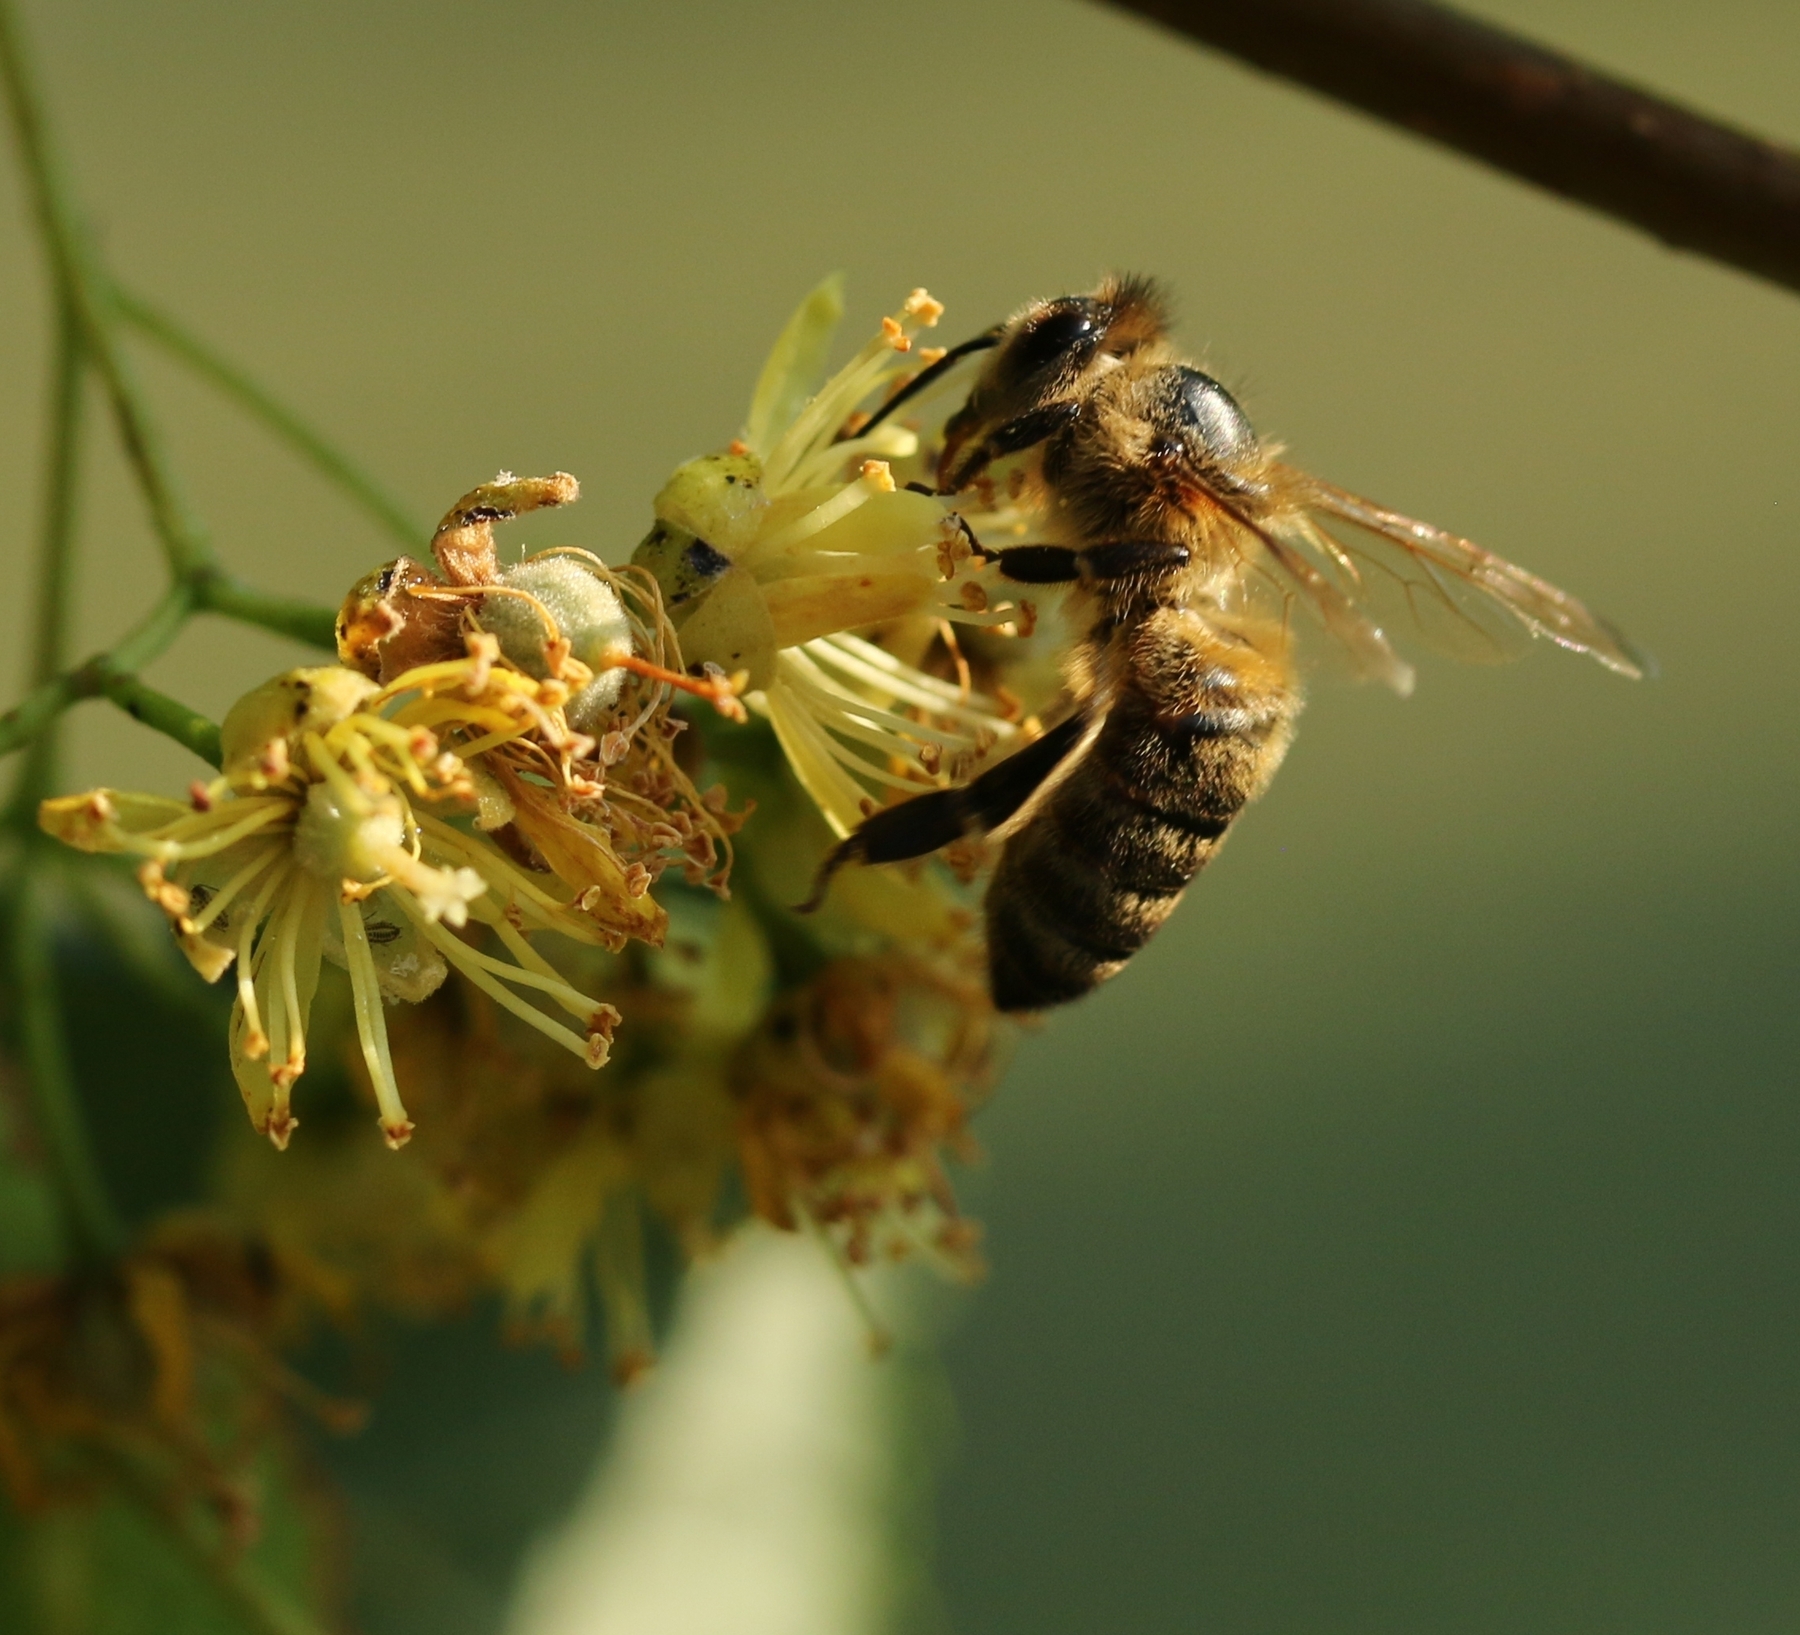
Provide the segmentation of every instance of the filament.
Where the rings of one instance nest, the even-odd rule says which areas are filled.
[[[360,1044],[379,1107],[381,1126],[390,1146],[396,1149],[408,1139],[413,1127],[400,1096],[393,1067],[377,973],[359,907],[339,897],[338,908]]]
[[[191,935],[203,932],[221,916],[244,887],[259,873],[282,854],[285,849],[278,845],[265,848],[226,882],[214,895],[197,917],[183,916],[181,927],[184,932]]]

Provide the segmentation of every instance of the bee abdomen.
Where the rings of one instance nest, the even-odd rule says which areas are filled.
[[[1154,721],[1129,705],[1111,720],[1090,753],[1004,849],[986,900],[990,973],[995,1004],[1003,1011],[1035,1010],[1075,999],[1116,973],[1166,920],[1195,874],[1207,863],[1258,784],[1276,723],[1259,723],[1249,731],[1190,731],[1186,722]]]

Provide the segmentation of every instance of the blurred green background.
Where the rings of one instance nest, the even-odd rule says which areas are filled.
[[[1303,465],[1513,555],[1600,605],[1661,659],[1662,679],[1637,687],[1548,649],[1505,671],[1426,661],[1412,701],[1321,679],[1286,770],[1168,930],[1119,983],[1029,1037],[980,1128],[991,1163],[965,1190],[990,1229],[993,1277],[955,1312],[945,1350],[958,1427],[938,1488],[935,1563],[946,1622],[959,1631],[1787,1632],[1800,1620],[1800,1131],[1794,630],[1800,627],[1800,304],[1098,9],[1069,3],[670,5],[39,0],[26,10],[75,171],[116,269],[252,367],[390,481],[425,521],[494,469],[574,471],[583,505],[529,532],[624,557],[667,470],[733,431],[765,347],[798,296],[831,267],[848,271],[857,329],[920,282],[948,303],[947,338],[1121,266],[1168,280],[1189,341]],[[502,1585],[515,1548],[507,1482],[546,1505],[571,1486],[605,1415],[602,1384],[528,1357],[475,1409],[453,1368],[469,1337],[417,1344],[418,1398],[351,1462],[461,1507],[436,1548]],[[1777,137],[1800,142],[1800,9],[1787,0],[1490,0],[1474,9]],[[183,468],[229,562],[269,586],[328,601],[390,550],[348,509],[197,387],[150,362]],[[0,469],[14,561],[29,534],[44,369],[43,280],[13,171],[0,172]],[[110,640],[157,587],[157,555],[109,451],[84,516],[81,643]],[[284,661],[265,636],[202,620],[149,678],[212,713]],[[72,781],[180,788],[192,771],[176,749],[93,707],[77,721]]]

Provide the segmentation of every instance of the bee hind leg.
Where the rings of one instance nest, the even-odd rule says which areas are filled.
[[[965,786],[934,791],[878,811],[828,853],[821,866],[810,897],[795,912],[810,913],[822,905],[834,873],[850,862],[883,863],[904,861],[930,854],[974,829],[991,830],[1013,817],[1080,739],[1086,729],[1088,716],[1078,710],[1032,743],[988,769]]]
[[[809,914],[823,903],[833,875],[849,862],[889,863],[925,856],[960,838],[969,824],[968,804],[964,789],[948,789],[912,798],[874,814],[827,855],[820,868],[810,897],[794,911]]]

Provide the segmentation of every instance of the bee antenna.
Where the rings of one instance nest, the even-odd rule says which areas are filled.
[[[855,435],[864,436],[902,406],[938,380],[966,356],[998,346],[1004,326],[995,327],[946,351],[942,357],[918,373],[880,407]]]

